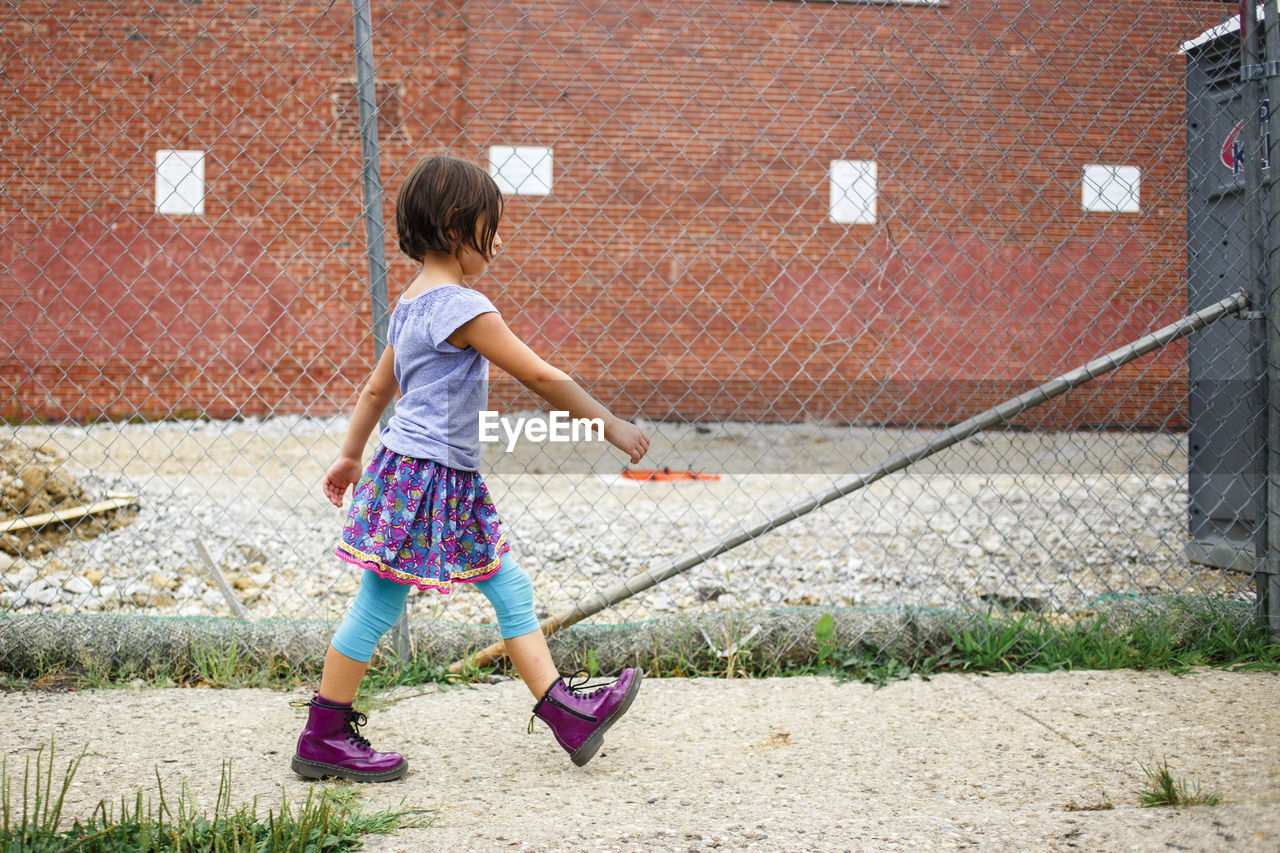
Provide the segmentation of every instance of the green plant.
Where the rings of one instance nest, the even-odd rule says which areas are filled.
[[[818,665],[829,665],[835,663],[837,647],[834,618],[830,612],[823,614],[814,626],[814,631],[816,647],[816,657]]]
[[[360,848],[364,833],[388,833],[402,827],[430,825],[432,818],[428,810],[393,810],[365,813],[351,791],[329,788],[317,798],[314,787],[296,813],[284,800],[278,813],[268,811],[265,818],[259,817],[256,797],[251,804],[232,807],[230,765],[224,762],[213,816],[201,815],[186,784],[175,804],[166,799],[157,771],[158,805],[144,801],[142,791],[137,792],[132,805],[122,796],[118,813],[103,799],[86,822],[74,821],[70,828],[61,828],[63,803],[84,752],[65,769],[57,797],[53,797],[54,757],[51,742],[46,767],[42,746],[35,755],[34,780],[30,758],[24,771],[22,812],[19,821],[11,809],[11,787],[6,758],[0,766],[0,794],[3,798],[3,812],[0,821],[0,851],[7,853],[202,853],[229,853],[233,851],[259,851],[263,853],[339,853]]]
[[[24,850],[27,844],[39,842],[57,832],[65,796],[87,748],[83,749],[78,757],[69,762],[56,798],[52,796],[54,757],[54,746],[51,740],[48,755],[48,768],[43,767],[44,745],[37,748],[33,778],[31,757],[27,758],[24,768],[22,789],[23,793],[21,819],[15,823],[11,808],[11,783],[8,766],[8,755],[0,757],[0,839],[6,852]]]
[[[400,828],[415,828],[429,826],[434,822],[435,811],[427,809],[396,810],[388,809],[371,813],[365,812],[359,800],[359,794],[344,782],[340,785],[329,787],[324,790],[322,797],[334,805],[345,818],[346,826],[349,830],[361,834],[389,834]]]
[[[206,644],[193,644],[189,651],[192,670],[191,675],[196,684],[206,684],[213,687],[225,687],[238,682],[245,668],[243,665],[248,649],[243,649],[234,634],[225,646],[218,647]]]
[[[913,673],[911,665],[892,656],[886,657],[876,657],[866,662],[857,673],[857,677],[864,683],[869,683],[878,689],[893,681],[907,680]]]
[[[1144,807],[1218,805],[1222,796],[1217,792],[1202,793],[1200,786],[1196,784],[1194,789],[1189,789],[1186,782],[1175,780],[1165,760],[1159,767],[1141,766],[1148,779],[1149,787],[1139,791],[1140,806]]]
[[[410,656],[403,659],[393,652],[378,654],[360,686],[360,695],[396,686],[434,683],[442,686],[477,682],[485,680],[494,670],[475,666],[469,654],[461,673],[451,673],[446,665],[430,661],[420,656]]]

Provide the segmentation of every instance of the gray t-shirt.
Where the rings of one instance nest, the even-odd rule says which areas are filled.
[[[481,314],[498,311],[486,296],[458,285],[442,285],[397,303],[390,318],[389,343],[393,348],[395,373],[401,393],[392,418],[380,438],[387,449],[413,458],[430,459],[458,470],[478,471],[480,466],[479,413],[487,405],[489,361],[473,348],[459,349],[445,340],[466,322]]]

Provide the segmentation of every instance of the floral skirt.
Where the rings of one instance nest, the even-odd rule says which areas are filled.
[[[395,581],[448,594],[454,583],[482,581],[494,575],[500,568],[501,555],[510,549],[489,492],[478,472],[458,470],[430,460],[407,457],[381,447],[355,488],[354,497],[336,554],[343,559]]]

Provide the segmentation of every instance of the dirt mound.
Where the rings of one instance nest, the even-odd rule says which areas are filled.
[[[0,445],[0,525],[5,529],[0,535],[0,550],[14,556],[35,557],[48,553],[69,536],[81,539],[90,539],[128,523],[128,515],[119,509],[77,514],[72,511],[86,509],[90,504],[90,496],[61,452],[48,445],[33,447],[11,438]],[[25,519],[31,524],[10,524]]]

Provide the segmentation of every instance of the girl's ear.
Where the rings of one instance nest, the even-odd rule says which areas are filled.
[[[457,258],[463,247],[463,244],[458,235],[456,229],[450,229],[445,232],[447,240],[456,248],[450,253],[451,257]]]

